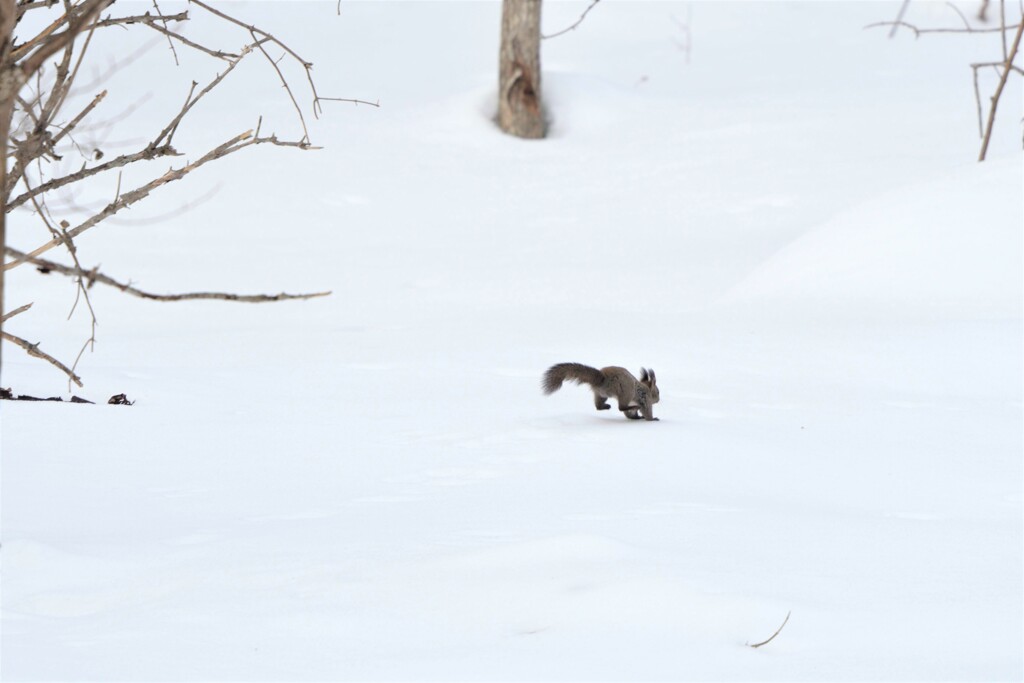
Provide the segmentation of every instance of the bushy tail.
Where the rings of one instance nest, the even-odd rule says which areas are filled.
[[[585,383],[595,387],[601,385],[604,380],[604,376],[598,369],[578,363],[559,363],[549,368],[544,375],[542,385],[545,394],[551,394],[560,388],[565,380],[572,380],[580,384]]]

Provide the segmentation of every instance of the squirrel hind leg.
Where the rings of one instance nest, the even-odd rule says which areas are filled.
[[[595,406],[597,410],[608,410],[612,407],[607,403],[607,398],[595,392],[594,396],[594,400]]]

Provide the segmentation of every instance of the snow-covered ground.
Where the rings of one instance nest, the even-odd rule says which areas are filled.
[[[5,680],[1021,680],[1022,665],[1022,171],[1019,144],[1020,78],[1010,81],[988,163],[980,164],[969,63],[998,55],[998,43],[976,37],[897,35],[863,26],[895,17],[899,3],[753,3],[601,2],[576,31],[544,44],[544,91],[552,121],[549,140],[529,143],[502,136],[492,125],[500,6],[495,2],[346,2],[337,3],[231,3],[233,13],[268,29],[313,62],[320,94],[381,100],[381,110],[335,103],[310,128],[319,152],[256,148],[213,164],[80,239],[81,260],[153,291],[223,290],[257,292],[334,290],[329,298],[273,305],[156,304],[95,287],[99,342],[80,367],[90,399],[126,392],[134,407],[4,402],[2,409],[2,675]],[[594,410],[587,390],[570,385],[548,398],[538,388],[543,369],[560,361],[656,368],[662,395],[653,424]],[[254,60],[186,135],[200,152],[252,126],[259,113],[283,138],[297,135],[293,111],[265,62]],[[7,305],[36,304],[9,324],[59,356],[72,359],[89,333],[69,282],[21,268],[10,274]],[[146,132],[178,109],[191,79],[203,81],[221,66],[196,56],[177,68],[160,41],[139,64],[157,81],[181,84],[143,102],[131,124]],[[25,393],[66,395],[66,381],[10,345],[4,349],[3,384]],[[914,2],[906,19],[926,25],[955,25],[960,20],[945,5]],[[571,24],[589,2],[545,2],[547,31]],[[10,240],[24,249],[46,237],[26,213],[16,215]],[[147,222],[218,186],[216,197],[166,221]],[[151,89],[125,71],[114,78],[131,100]],[[770,636],[791,612],[784,630],[764,648],[745,647]],[[231,47],[249,37],[224,31]]]

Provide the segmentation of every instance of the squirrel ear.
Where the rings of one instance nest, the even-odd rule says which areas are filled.
[[[651,384],[655,384],[656,380],[655,373],[653,369],[651,369],[647,371]]]
[[[645,382],[649,381],[649,379],[648,370],[642,367],[641,366],[640,377],[641,382]]]

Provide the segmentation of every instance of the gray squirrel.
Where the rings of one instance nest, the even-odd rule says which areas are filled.
[[[598,369],[578,363],[560,363],[550,367],[544,374],[542,385],[545,394],[549,395],[558,390],[565,380],[572,380],[579,384],[589,384],[593,391],[596,410],[607,410],[611,408],[607,401],[608,398],[616,398],[618,409],[629,419],[637,420],[641,418],[648,421],[658,420],[653,414],[653,404],[658,403],[660,398],[654,371],[642,368],[639,381],[625,368],[613,366]]]

